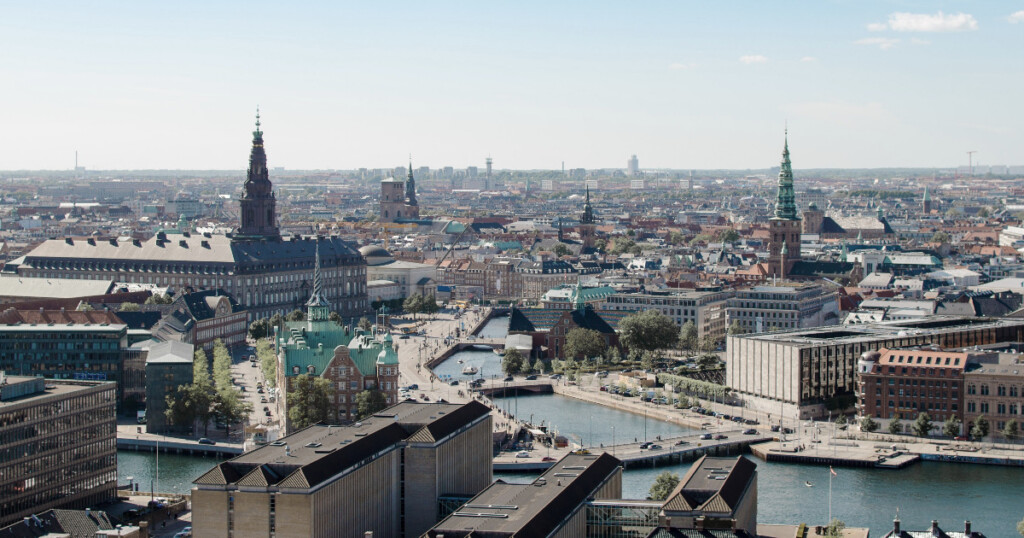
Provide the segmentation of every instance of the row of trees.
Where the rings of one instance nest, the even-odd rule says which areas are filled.
[[[927,437],[934,428],[930,415],[926,412],[921,412],[911,424],[911,430],[917,437]],[[990,434],[990,423],[983,415],[979,415],[971,424],[967,432],[968,436],[973,439],[978,440],[985,438]],[[956,437],[960,435],[962,423],[957,417],[951,416],[942,423],[942,434],[948,437]],[[1015,419],[1006,422],[1000,433],[1004,438],[1012,442],[1021,436],[1021,428]],[[870,417],[866,417],[861,420],[860,426],[862,431],[873,432],[878,430],[879,424]],[[903,433],[904,428],[903,423],[899,418],[894,418],[889,421],[888,432],[894,435]]]
[[[283,316],[277,313],[269,318],[263,318],[252,322],[248,328],[249,335],[252,339],[257,340],[270,337],[273,333],[273,328],[279,326],[284,322],[298,322],[305,321],[307,316],[305,311],[300,309],[296,309]],[[343,320],[339,313],[332,311],[329,315],[329,320],[341,324]]]
[[[405,312],[413,314],[414,320],[417,313],[434,314],[440,310],[434,295],[426,296],[418,293],[408,297],[402,302],[402,307]]]
[[[231,358],[226,346],[218,339],[214,344],[214,359],[212,377],[207,356],[202,348],[195,350],[193,368],[193,380],[191,384],[179,386],[172,394],[167,396],[165,416],[169,424],[184,427],[192,426],[198,420],[206,436],[211,419],[225,424],[229,436],[231,426],[246,419],[252,411],[251,406],[242,400],[240,393],[232,384],[230,368]]]

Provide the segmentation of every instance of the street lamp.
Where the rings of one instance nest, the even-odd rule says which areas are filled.
[[[611,426],[612,434],[612,441],[613,457],[616,453],[615,436],[615,435],[615,425]]]

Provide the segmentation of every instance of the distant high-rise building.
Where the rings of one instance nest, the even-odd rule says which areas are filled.
[[[644,179],[635,179],[630,181],[630,189],[635,190],[644,190]]]
[[[488,157],[486,160],[486,172],[485,179],[484,190],[490,190],[493,188],[492,173],[492,158]]]
[[[467,177],[471,179],[476,178],[478,175],[478,167],[474,166],[469,166],[471,167],[467,167],[466,172]]]
[[[797,214],[790,155],[788,148],[788,131],[787,133],[779,174],[777,198],[774,217],[770,218],[771,240],[769,247],[769,274],[779,276],[783,278],[801,256],[801,236],[802,227],[800,218]]]
[[[922,209],[923,213],[927,215],[931,213],[932,206],[931,199],[927,185],[924,191],[922,203]]]
[[[688,190],[692,191],[694,186],[693,181],[693,170],[689,170],[688,183]]]
[[[637,155],[633,154],[629,159],[627,165],[627,169],[628,175],[635,176],[639,175],[639,168]]]

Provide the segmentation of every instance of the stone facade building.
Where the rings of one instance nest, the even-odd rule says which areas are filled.
[[[838,294],[826,285],[804,285],[799,287],[793,286],[757,286],[736,291],[727,301],[725,325],[731,326],[735,321],[747,333],[757,333],[838,325],[839,321],[839,301]]]
[[[710,291],[684,290],[653,291],[638,293],[616,293],[605,299],[598,308],[603,310],[618,311],[633,311],[656,310],[673,320],[679,326],[692,321],[698,330],[698,337],[710,337],[720,341],[725,338],[727,327],[726,305],[729,298],[733,296],[734,291],[718,290]]]
[[[239,202],[241,207],[240,225],[236,233],[230,236],[184,231],[179,235],[160,233],[147,240],[83,239],[66,238],[45,241],[28,254],[17,269],[19,275],[41,278],[71,278],[159,285],[174,290],[189,288],[196,290],[222,289],[234,297],[248,315],[249,321],[278,313],[283,315],[302,306],[310,291],[314,252],[318,247],[323,261],[324,293],[332,308],[345,318],[357,317],[368,311],[365,261],[351,245],[339,237],[282,239],[276,221],[276,202],[269,179],[262,133],[257,120],[247,176]]]
[[[970,359],[968,352],[947,352],[929,348],[907,349],[883,349],[864,353],[858,364],[858,415],[879,419],[883,424],[894,418],[912,422],[920,413],[927,412],[933,421],[943,421],[951,416],[963,420],[964,386],[964,374]]]

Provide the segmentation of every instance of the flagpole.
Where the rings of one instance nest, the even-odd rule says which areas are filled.
[[[829,509],[828,524],[831,525],[832,521],[832,484],[833,472],[830,466],[829,481]]]

